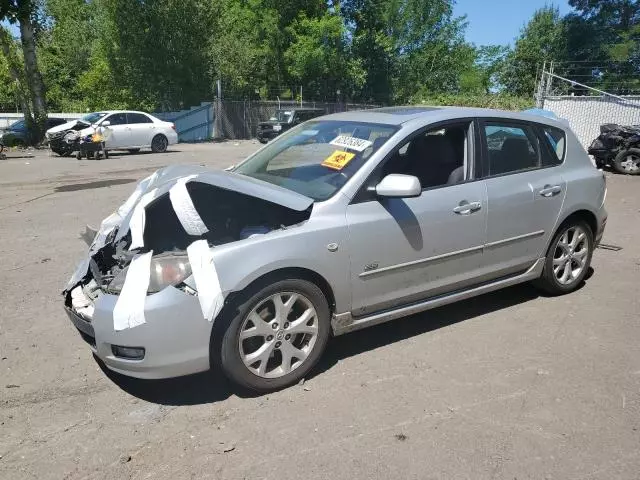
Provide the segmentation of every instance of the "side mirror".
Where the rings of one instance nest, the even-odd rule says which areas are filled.
[[[406,198],[419,197],[422,192],[421,184],[418,178],[414,176],[401,174],[388,174],[375,188],[375,192],[379,197],[394,198]]]
[[[106,127],[110,126],[111,124],[112,123],[108,120],[106,120],[101,123],[101,126]]]

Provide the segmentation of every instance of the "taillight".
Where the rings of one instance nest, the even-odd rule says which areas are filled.
[[[174,130],[176,130],[175,124],[171,123],[171,128]]]

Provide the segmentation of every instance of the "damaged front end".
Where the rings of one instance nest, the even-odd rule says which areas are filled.
[[[83,236],[86,241],[93,236],[88,256],[79,266],[64,291],[65,305],[75,325],[84,335],[96,338],[91,329],[78,326],[79,319],[84,327],[90,327],[96,302],[104,295],[114,296],[112,328],[116,332],[145,323],[145,303],[147,298],[172,287],[198,299],[203,317],[211,322],[223,307],[225,292],[231,289],[217,275],[213,247],[292,227],[308,220],[313,200],[300,194],[238,174],[174,165],[158,171],[141,181],[132,195],[117,211],[103,221],[97,233],[87,230]]]
[[[74,121],[49,130],[46,134],[46,138],[52,151],[62,156],[69,155],[74,151],[78,150],[79,141],[82,135],[81,132],[91,126],[91,124],[80,119]]]

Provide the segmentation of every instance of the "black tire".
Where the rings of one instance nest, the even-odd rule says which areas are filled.
[[[135,154],[139,152],[140,150],[140,148],[136,148],[132,149],[128,149],[128,152],[131,154]]]
[[[76,158],[77,160],[81,160],[82,159],[82,155],[81,152],[78,151],[76,154]]]
[[[168,145],[168,141],[167,137],[161,134],[159,134],[153,137],[151,145],[151,149],[153,153],[163,153],[167,151]]]
[[[555,296],[567,294],[572,292],[579,288],[583,281],[589,270],[592,257],[595,246],[594,235],[590,227],[585,221],[578,219],[569,219],[559,228],[552,241],[548,250],[542,275],[534,284],[538,288],[548,294]],[[562,283],[554,271],[554,261],[559,253],[562,258],[563,249],[559,245],[559,241],[566,233],[577,228],[584,232],[586,236],[585,240],[587,251],[584,261],[585,263],[582,269],[578,275],[567,283]],[[570,257],[569,261],[574,262]]]
[[[258,141],[262,144],[264,144],[268,143],[268,139],[262,138],[258,138]]]
[[[613,164],[614,168],[618,173],[632,175],[640,175],[640,149],[636,148],[630,148],[630,149],[621,151],[615,158]]]
[[[303,279],[276,279],[274,282],[257,284],[243,292],[225,308],[217,320],[212,335],[210,351],[211,365],[219,367],[228,378],[242,387],[259,392],[275,391],[299,382],[315,365],[323,353],[330,335],[330,307],[321,289],[313,283]],[[274,378],[264,378],[249,370],[241,358],[240,345],[240,332],[247,315],[262,304],[268,301],[269,297],[280,292],[290,292],[303,295],[315,307],[317,326],[317,337],[307,357],[302,363],[287,374]]]

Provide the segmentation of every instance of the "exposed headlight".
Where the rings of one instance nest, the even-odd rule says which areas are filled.
[[[187,256],[170,255],[168,256],[154,257],[151,259],[150,272],[150,279],[147,293],[156,293],[169,286],[174,286],[180,284],[189,277],[192,273],[188,258]],[[123,287],[126,276],[128,271],[128,267],[123,270],[112,280],[107,289],[111,293],[119,294]]]

